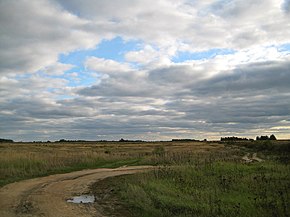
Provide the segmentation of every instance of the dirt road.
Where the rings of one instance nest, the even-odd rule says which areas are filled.
[[[100,169],[86,170],[63,174],[53,175],[45,177],[27,180],[16,183],[13,183],[5,186],[0,189],[0,217],[79,217],[99,217],[104,216],[91,204],[78,204],[68,203],[66,200],[74,196],[89,193],[89,187],[95,182],[109,177],[135,173],[144,171],[151,168],[150,166],[135,166],[131,167],[125,167],[114,169]]]

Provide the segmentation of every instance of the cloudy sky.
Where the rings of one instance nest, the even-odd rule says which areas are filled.
[[[0,138],[9,138],[17,141],[73,139],[97,140],[102,139],[114,140],[123,139],[165,140],[173,138],[217,139],[223,136],[237,136],[254,138],[258,135],[275,134],[277,138],[290,138],[290,0],[113,0],[109,1],[99,0],[0,0]]]

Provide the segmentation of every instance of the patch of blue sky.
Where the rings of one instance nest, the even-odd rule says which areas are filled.
[[[101,58],[108,59],[120,62],[125,62],[125,57],[124,57],[127,52],[132,51],[139,50],[142,46],[142,42],[135,40],[124,40],[120,37],[117,37],[111,40],[104,40],[98,45],[97,45],[95,49],[81,50],[76,51],[66,54],[61,54],[59,57],[59,62],[66,64],[71,64],[76,66],[69,70],[63,75],[65,79],[69,80],[69,86],[80,86],[91,85],[97,81],[98,77],[94,76],[90,76],[90,74],[85,68],[84,64],[87,58],[92,57],[96,57]],[[69,73],[78,73],[78,81],[73,77],[69,79]]]
[[[210,59],[215,57],[218,55],[223,55],[234,54],[235,52],[234,50],[230,49],[223,49],[213,48],[215,49],[210,49],[206,51],[198,52],[191,52],[185,51],[187,52],[181,52],[177,53],[177,55],[173,57],[172,61],[176,63],[179,63],[187,61],[194,60]]]
[[[278,46],[278,50],[281,52],[288,52],[286,51],[290,52],[290,43],[288,43]]]
[[[124,41],[121,37],[117,37],[111,40],[103,40],[95,49],[81,50],[72,52],[68,54],[64,54],[60,55],[59,60],[62,63],[71,64],[75,65],[79,67],[83,66],[84,61],[89,57],[92,56],[100,58],[109,59],[114,60],[120,62],[124,62],[124,56],[128,51],[132,51],[137,50],[141,47],[142,43],[140,41],[132,40]]]

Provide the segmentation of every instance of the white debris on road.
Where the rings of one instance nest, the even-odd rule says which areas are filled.
[[[253,157],[250,157],[250,153],[247,153],[246,155],[242,157],[242,160],[246,163],[250,163],[255,161],[257,162],[261,162],[264,160],[262,159],[258,157],[257,158],[257,153],[253,153],[252,156]]]

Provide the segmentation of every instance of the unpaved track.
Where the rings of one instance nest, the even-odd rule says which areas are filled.
[[[0,217],[79,217],[99,217],[104,216],[91,204],[78,204],[68,203],[65,201],[73,196],[89,193],[89,187],[95,182],[109,177],[135,173],[144,171],[153,168],[150,166],[133,166],[131,167],[125,167],[114,169],[98,169],[78,171],[65,174],[52,175],[45,177],[27,180],[7,185],[0,189]]]

